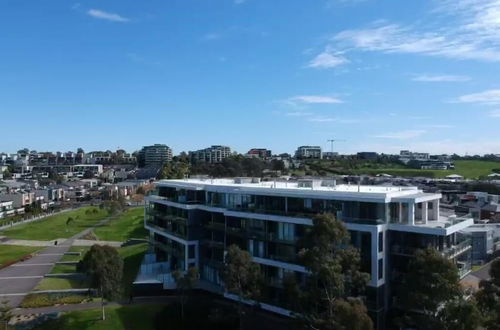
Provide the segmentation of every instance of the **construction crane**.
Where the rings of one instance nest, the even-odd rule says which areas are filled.
[[[345,140],[341,139],[328,139],[327,142],[331,144],[331,152],[333,156],[333,143],[336,142],[345,142]]]

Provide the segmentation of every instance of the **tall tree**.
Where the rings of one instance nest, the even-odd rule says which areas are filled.
[[[444,308],[442,308],[438,314],[439,322],[438,328],[444,330],[474,330],[479,328],[482,322],[482,316],[474,300],[466,300],[463,298],[459,298],[446,304]]]
[[[172,274],[176,284],[176,286],[180,296],[181,312],[181,317],[184,321],[184,307],[187,301],[189,295],[191,291],[195,286],[198,281],[199,277],[199,273],[197,267],[190,267],[187,272],[184,273],[179,270],[174,271]]]
[[[242,250],[236,245],[231,245],[229,248],[225,258],[225,265],[223,273],[223,277],[225,288],[228,292],[238,295],[238,311],[240,322],[240,328],[242,327],[243,305],[243,300],[256,299],[260,296],[261,278],[260,268],[259,265],[253,262],[250,254],[246,251]]]
[[[490,276],[490,280],[483,280],[480,284],[480,289],[476,294],[476,299],[478,303],[478,306],[483,316],[485,328],[495,330],[500,329],[500,258],[497,258],[491,263],[489,272]]]
[[[419,250],[416,251],[415,256],[409,263],[407,273],[398,292],[398,300],[406,312],[404,323],[411,323],[409,325],[418,327],[424,325],[426,329],[439,328],[443,327],[439,319],[438,313],[447,303],[451,303],[460,298],[463,294],[460,287],[458,271],[454,263],[443,256],[436,249],[430,248]]]
[[[83,272],[88,275],[92,287],[98,291],[101,297],[102,319],[105,320],[104,300],[110,300],[119,296],[121,287],[120,288],[123,270],[123,261],[115,248],[105,245],[93,245],[89,251],[85,255],[78,265],[78,271]]]
[[[306,234],[304,241],[304,248],[299,254],[305,266],[310,272],[307,282],[307,289],[304,293],[304,310],[300,311],[304,320],[310,327],[318,329],[352,329],[354,315],[356,320],[361,322],[356,329],[372,329],[373,325],[371,320],[367,315],[362,301],[356,298],[363,293],[365,286],[369,279],[369,275],[360,271],[360,255],[358,250],[351,245],[349,233],[343,223],[335,218],[333,214],[322,214],[313,218],[313,225]]]

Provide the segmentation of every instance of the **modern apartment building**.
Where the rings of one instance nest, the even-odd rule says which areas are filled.
[[[226,146],[218,145],[214,145],[208,148],[195,151],[190,151],[189,154],[190,159],[192,162],[215,163],[219,163],[223,161],[223,160],[231,155],[231,151],[230,147]]]
[[[139,151],[138,156],[139,167],[157,166],[161,166],[167,162],[172,161],[172,149],[164,144],[155,144],[151,146],[145,146]]]
[[[299,147],[298,147],[295,153],[295,158],[302,159],[306,159],[310,158],[315,159],[321,159],[322,157],[322,151],[321,147],[317,146],[301,146]]]
[[[265,309],[284,314],[288,312],[283,307],[283,278],[288,275],[294,275],[298,283],[305,283],[307,272],[296,255],[301,247],[301,239],[316,214],[327,212],[334,214],[343,221],[350,232],[352,244],[360,249],[363,270],[371,275],[365,299],[371,316],[379,329],[383,329],[387,311],[396,305],[393,288],[405,274],[405,268],[417,249],[431,246],[456,263],[461,275],[465,276],[470,270],[471,249],[470,240],[459,231],[473,224],[472,218],[441,215],[439,208],[441,193],[424,193],[415,187],[402,187],[337,185],[334,180],[306,180],[279,182],[262,182],[258,179],[244,178],[230,179],[191,179],[158,181],[155,192],[146,198],[145,227],[149,229],[155,252],[147,256],[148,263],[142,266],[141,275],[144,281],[169,289],[175,286],[170,272],[175,269],[185,270],[191,266],[198,266],[201,275],[200,288],[223,294],[229,298],[234,297],[224,292],[221,276],[225,253],[230,245],[235,244],[248,251],[253,257],[254,262],[259,263],[267,284],[261,306]]]

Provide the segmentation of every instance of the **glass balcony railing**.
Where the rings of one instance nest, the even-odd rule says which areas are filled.
[[[185,254],[185,253],[184,249],[173,247],[172,245],[157,241],[154,241],[154,245],[159,248],[163,250],[169,254],[171,254],[180,258],[184,258]]]
[[[448,248],[443,249],[441,252],[444,256],[448,258],[452,258],[472,248],[471,243],[471,239],[465,239],[465,240],[459,243]]]

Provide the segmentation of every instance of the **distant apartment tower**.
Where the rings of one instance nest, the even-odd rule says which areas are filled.
[[[156,166],[160,166],[167,162],[172,161],[172,149],[164,144],[155,144],[151,146],[145,146],[139,151],[138,156],[139,167]]]
[[[192,162],[215,163],[219,163],[223,161],[223,160],[231,155],[231,151],[230,147],[226,146],[218,145],[213,145],[208,148],[195,151],[190,151],[189,154],[190,159]]]
[[[295,153],[295,158],[302,159],[309,159],[307,158],[316,159],[321,159],[322,157],[322,150],[320,146],[302,146],[298,147]]]
[[[271,157],[272,153],[271,150],[270,150],[263,148],[252,148],[254,149],[250,149],[247,153],[248,156],[253,157],[261,158],[263,159]]]

